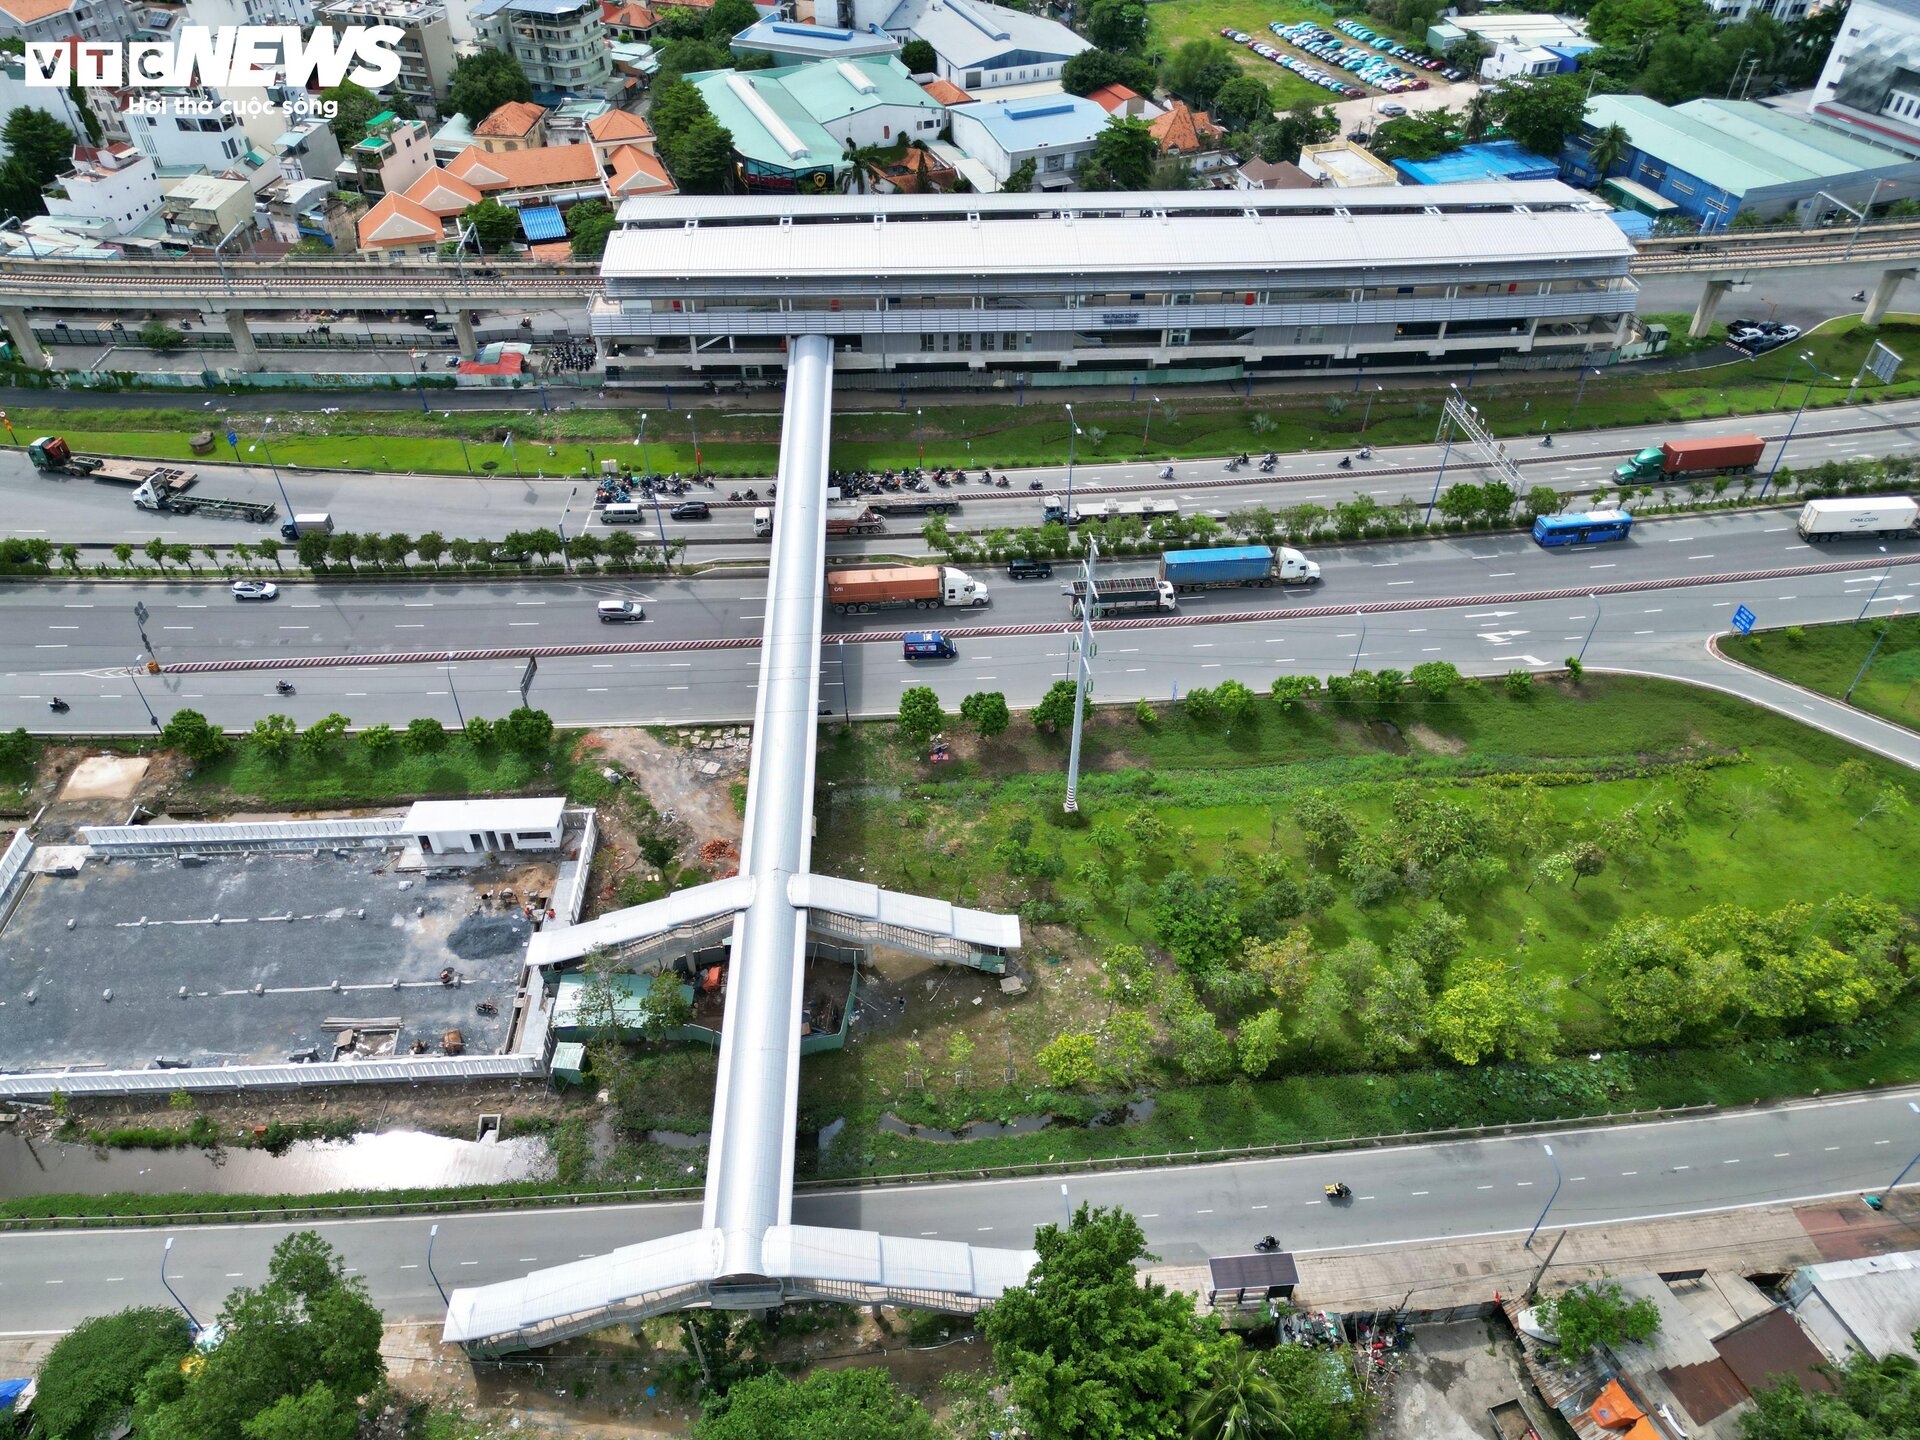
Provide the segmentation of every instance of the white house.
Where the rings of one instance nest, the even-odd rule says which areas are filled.
[[[1019,101],[979,102],[951,110],[953,142],[992,173],[997,185],[1004,185],[1013,171],[1029,158],[1035,162],[1034,190],[1072,188],[1078,163],[1092,151],[1097,138],[1112,118],[1099,103],[1083,97],[1060,95]]]
[[[96,239],[123,236],[138,228],[160,209],[163,197],[153,160],[125,144],[107,147],[76,146],[73,152],[73,170],[58,179],[60,193],[49,193],[45,198],[49,217]]]
[[[864,30],[873,25],[903,41],[914,38],[926,41],[935,51],[937,75],[970,92],[1058,79],[1066,60],[1094,46],[1060,23],[981,0],[853,0],[854,28]]]
[[[530,850],[554,850],[562,844],[564,797],[542,797],[475,800],[417,802],[410,807],[404,819],[403,831],[419,844],[424,855]]]

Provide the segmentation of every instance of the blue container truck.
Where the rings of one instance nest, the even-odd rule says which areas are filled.
[[[1178,592],[1227,587],[1312,584],[1320,580],[1320,567],[1290,547],[1239,546],[1166,552],[1161,556],[1160,575]]]

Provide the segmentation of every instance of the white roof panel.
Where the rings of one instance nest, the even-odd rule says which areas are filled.
[[[935,1291],[991,1299],[998,1298],[1007,1287],[1023,1283],[1038,1258],[1036,1251],[987,1249],[958,1242],[882,1235],[873,1232],[789,1225],[770,1227],[762,1250],[769,1277],[843,1281],[903,1290]]]
[[[537,967],[576,960],[598,947],[614,948],[745,909],[752,902],[755,881],[749,876],[734,876],[673,893],[659,900],[610,912],[588,921],[558,929],[544,929],[533,937],[528,950],[528,964]]]
[[[488,830],[510,832],[548,831],[560,826],[566,802],[563,797],[537,797],[415,802],[409,809],[404,819],[404,830],[411,834],[456,832],[466,830]]]
[[[808,873],[795,875],[788,879],[788,899],[799,908],[822,910],[848,918],[904,928],[935,936],[948,937],[986,948],[1015,949],[1021,944],[1019,920],[1014,916],[960,907],[933,898],[883,890],[871,884]]]
[[[605,1255],[542,1269],[517,1279],[455,1290],[451,1296],[442,1340],[451,1343],[510,1335],[570,1316],[632,1304],[648,1295],[715,1278],[721,1273],[722,1241],[719,1231],[708,1229],[681,1233],[624,1247]]]

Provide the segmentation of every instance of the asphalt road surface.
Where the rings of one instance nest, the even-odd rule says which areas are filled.
[[[608,531],[591,507],[592,489],[583,479],[345,474],[251,467],[201,463],[196,494],[275,503],[283,514],[327,511],[341,530],[500,539],[510,531],[566,525],[570,534]],[[1250,466],[1229,476],[1220,459],[1177,461],[1173,481],[1160,481],[1161,463],[1076,464],[1073,495],[1097,500],[1108,487],[1147,487],[1154,496],[1174,500],[1189,514],[1223,515],[1237,509],[1311,502],[1329,506],[1365,493],[1383,504],[1431,499],[1444,457],[1447,483],[1485,478],[1471,446],[1382,446],[1348,472],[1337,467],[1343,451],[1288,453],[1266,477]],[[171,543],[224,544],[277,536],[277,527],[186,515],[158,515],[133,506],[130,486],[36,473],[20,450],[0,450],[0,530],[65,543],[142,545],[155,535]],[[1794,417],[1790,413],[1569,434],[1548,450],[1536,440],[1508,441],[1527,485],[1548,485],[1572,497],[1608,483],[1620,456],[1664,440],[1752,431],[1782,441]],[[1809,411],[1801,417],[1787,452],[1790,465],[1920,452],[1920,400]],[[975,483],[946,493],[963,507],[949,522],[955,531],[1038,525],[1039,497],[1027,487],[1038,479],[1043,493],[1065,493],[1067,470],[1056,466],[1017,471],[1012,488],[990,492]],[[664,521],[668,537],[695,542],[697,559],[764,555],[764,544],[751,540],[751,505],[719,506],[710,521]],[[923,550],[919,517],[891,521],[888,535],[832,543],[836,555]],[[700,491],[697,497],[720,503],[733,488],[763,488],[741,480]],[[1778,443],[1762,458],[1762,473],[1777,462]],[[537,446],[529,444],[522,457],[531,471]],[[595,447],[605,457],[632,447]]]
[[[1692,1119],[1546,1135],[1127,1172],[810,1193],[795,1198],[794,1221],[1015,1248],[1030,1245],[1036,1226],[1060,1222],[1067,1204],[1123,1205],[1140,1218],[1150,1250],[1169,1263],[1198,1264],[1211,1254],[1243,1253],[1265,1232],[1297,1254],[1527,1231],[1551,1199],[1546,1230],[1697,1213],[1880,1190],[1920,1147],[1920,1121],[1900,1091]],[[433,1270],[448,1289],[500,1280],[697,1226],[701,1207],[694,1202],[408,1218],[179,1228],[166,1273],[175,1290],[205,1320],[234,1286],[261,1282],[272,1245],[292,1228],[318,1229],[366,1281],[374,1300],[393,1318],[436,1317],[443,1309],[425,1261],[429,1224],[439,1223]],[[166,1230],[146,1229],[0,1234],[0,1322],[10,1334],[58,1334],[87,1316],[133,1305],[170,1303],[159,1279]],[[1351,1204],[1329,1204],[1320,1187],[1344,1179],[1356,1193]]]

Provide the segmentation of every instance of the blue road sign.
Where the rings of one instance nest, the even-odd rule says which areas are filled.
[[[1746,605],[1742,604],[1736,610],[1732,618],[1732,626],[1743,635],[1750,634],[1756,622],[1757,617]]]
[[[237,445],[237,434],[234,430],[230,429],[226,434],[226,438],[230,446]]]

